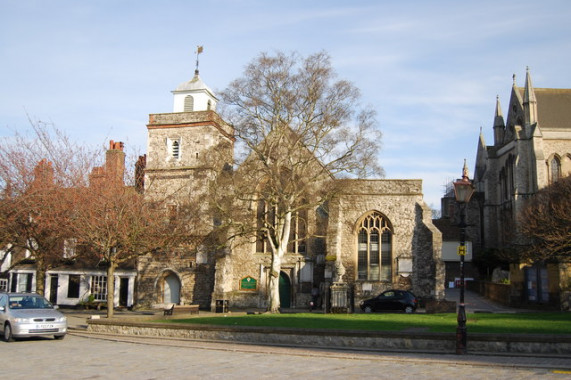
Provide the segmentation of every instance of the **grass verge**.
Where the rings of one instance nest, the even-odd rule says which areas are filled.
[[[160,322],[219,325],[277,327],[322,329],[385,331],[401,331],[411,329],[432,332],[455,332],[457,324],[456,314],[398,314],[394,313],[372,314],[330,314],[296,313],[294,314],[264,314],[231,316],[196,317],[185,319],[164,319]],[[534,313],[496,314],[477,313],[467,315],[467,321],[468,331],[473,333],[558,334],[571,334],[571,313],[558,312]]]

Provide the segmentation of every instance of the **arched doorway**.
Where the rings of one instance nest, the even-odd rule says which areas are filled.
[[[291,308],[291,282],[288,275],[281,270],[279,280],[279,284],[280,304],[281,308]]]
[[[163,303],[168,304],[180,304],[180,297],[181,283],[179,277],[175,273],[171,272],[164,272],[161,283]]]

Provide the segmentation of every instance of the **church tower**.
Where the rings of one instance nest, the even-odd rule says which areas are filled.
[[[215,111],[218,100],[212,91],[201,79],[197,68],[192,79],[182,83],[173,91],[174,99],[173,113],[149,114],[147,153],[144,186],[146,195],[155,198],[169,197],[174,204],[200,196],[206,189],[208,179],[213,171],[221,170],[225,162],[231,162],[233,152],[234,134],[233,128],[225,122]]]
[[[210,246],[203,244],[212,229],[212,218],[201,222],[202,216],[208,217],[208,203],[205,199],[211,178],[233,160],[234,130],[216,112],[217,98],[200,77],[197,68],[191,80],[183,82],[172,92],[174,100],[173,112],[149,115],[148,129],[147,155],[138,161],[138,183],[147,198],[164,201],[172,217],[177,217],[178,211],[191,212],[192,243],[177,248],[173,255],[151,254],[139,258],[137,266],[139,271],[138,288],[139,303],[148,305],[197,304],[210,305],[215,273],[215,255]],[[188,202],[189,210],[182,209]]]

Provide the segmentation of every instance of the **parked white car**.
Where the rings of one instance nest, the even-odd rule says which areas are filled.
[[[22,338],[40,336],[54,336],[55,339],[63,339],[67,332],[67,319],[62,313],[57,310],[57,306],[53,306],[50,302],[40,295],[31,293],[0,293],[0,327],[5,342],[10,342],[17,338]]]

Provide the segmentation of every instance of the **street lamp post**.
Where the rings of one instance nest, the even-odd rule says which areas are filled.
[[[461,273],[460,282],[460,299],[457,320],[458,324],[456,334],[456,354],[466,354],[467,336],[466,318],[464,298],[465,286],[465,279],[464,262],[466,251],[466,229],[467,225],[465,219],[466,208],[474,191],[473,185],[468,176],[468,169],[465,159],[462,175],[462,179],[453,183],[456,201],[460,207],[460,244],[458,248],[458,253],[460,257],[460,269]]]

